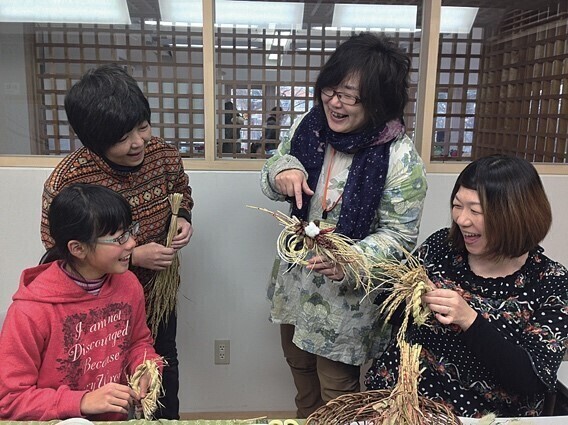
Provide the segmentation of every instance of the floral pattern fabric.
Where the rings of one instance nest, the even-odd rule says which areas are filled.
[[[361,288],[356,289],[353,277],[347,276],[339,283],[299,266],[291,268],[277,258],[269,284],[268,297],[272,303],[270,319],[274,323],[295,325],[294,343],[302,350],[346,364],[361,365],[381,352],[387,340],[378,313],[378,307],[367,298]],[[388,171],[381,201],[372,223],[370,234],[355,244],[354,248],[376,258],[399,255],[401,247],[409,251],[415,246],[427,186],[423,163],[412,142],[405,134],[391,144]],[[284,201],[286,197],[274,191],[274,175],[286,169],[298,169],[306,173],[299,161],[289,154],[291,137],[298,124],[296,120],[289,136],[279,146],[276,154],[266,162],[261,173],[261,189],[270,199]],[[327,186],[332,189],[328,194],[338,201],[336,207],[329,212],[325,221],[336,225],[341,209],[340,193],[345,184],[351,164],[352,155],[336,151],[334,172]],[[308,221],[322,220],[322,185],[326,181],[321,179],[310,202]],[[322,169],[322,175],[326,170],[329,158],[328,149]],[[338,171],[337,164],[343,164]]]
[[[523,267],[511,275],[501,278],[484,278],[476,275],[468,268],[467,253],[455,251],[448,243],[448,229],[442,229],[429,237],[417,251],[433,283],[439,287],[457,290],[473,309],[506,339],[522,347],[529,354],[534,370],[546,388],[554,389],[556,382],[556,373],[563,357],[568,336],[568,272],[565,267],[547,258],[540,247],[530,252]],[[431,315],[425,326],[420,327],[413,325],[407,330],[407,338],[412,344],[422,344],[421,363],[422,373],[419,384],[419,392],[426,397],[435,399],[452,407],[459,416],[470,417],[480,417],[488,413],[494,413],[498,416],[511,417],[539,415],[542,411],[545,394],[541,392],[527,395],[515,394],[497,382],[492,371],[474,355],[462,337],[463,331],[454,325],[447,326],[440,323]],[[392,388],[397,378],[399,352],[393,345],[375,362],[367,374],[365,383],[368,389]],[[484,342],[482,334],[481,339],[474,342],[483,346]]]

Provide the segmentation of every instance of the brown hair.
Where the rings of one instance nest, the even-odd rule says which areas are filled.
[[[504,155],[493,155],[473,161],[458,176],[451,195],[450,204],[451,206],[460,187],[477,191],[483,212],[488,253],[490,257],[499,259],[519,257],[537,246],[547,234],[552,222],[551,208],[539,175],[531,163],[521,158]],[[449,240],[457,250],[464,250],[465,246],[462,234],[457,224],[453,222],[450,229]]]

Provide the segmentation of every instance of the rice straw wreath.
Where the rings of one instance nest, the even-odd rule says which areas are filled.
[[[353,248],[355,241],[344,235],[335,232],[335,227],[327,223],[316,220],[309,223],[294,216],[290,217],[279,211],[274,212],[264,208],[252,206],[247,206],[272,215],[284,228],[277,238],[277,251],[280,258],[292,267],[296,265],[304,266],[308,264],[307,258],[312,254],[326,258],[343,269],[346,275],[352,276],[355,280],[356,288],[363,287],[366,293],[373,291],[374,280],[373,269],[378,266],[375,260]]]
[[[167,269],[159,271],[154,277],[146,286],[147,290],[146,299],[146,309],[148,322],[153,338],[155,338],[160,324],[163,323],[166,325],[171,313],[175,310],[177,302],[177,296],[180,282],[179,275],[179,269],[180,263],[177,251],[171,264]],[[171,247],[172,241],[178,232],[177,223],[178,215],[183,197],[181,193],[175,193],[168,196],[168,200],[170,204],[172,211],[167,237],[166,247]]]
[[[140,393],[140,380],[144,374],[149,373],[151,380],[150,386],[145,397],[141,401],[142,410],[135,410],[134,415],[136,419],[153,420],[153,416],[159,405],[162,404],[157,400],[164,393],[162,385],[162,376],[160,373],[158,365],[158,361],[165,365],[165,361],[161,358],[149,360],[147,359],[137,367],[133,375],[128,378],[128,384],[135,392]]]

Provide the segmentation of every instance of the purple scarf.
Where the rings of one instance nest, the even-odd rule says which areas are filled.
[[[329,128],[323,109],[320,105],[316,105],[304,118],[296,130],[291,142],[291,154],[301,162],[308,174],[308,186],[315,191],[323,164],[326,147],[328,143],[335,149],[341,152],[354,154],[352,163],[343,193],[342,205],[338,222],[335,231],[356,240],[365,238],[369,233],[372,222],[380,203],[388,171],[390,144],[406,131],[400,120],[393,120],[377,127],[368,127],[357,133],[336,133]],[[303,208],[299,209],[292,202],[292,214],[303,220],[307,220],[310,196],[303,194]]]

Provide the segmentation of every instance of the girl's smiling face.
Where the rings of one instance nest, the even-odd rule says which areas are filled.
[[[336,94],[330,97],[321,92],[321,99],[328,124],[331,130],[338,133],[349,133],[356,132],[362,129],[367,122],[367,118],[365,110],[363,106],[360,102],[353,105],[347,105],[341,102]],[[329,88],[341,94],[346,94],[358,98],[360,97],[359,86],[359,76],[351,75],[346,78],[336,87]]]
[[[129,269],[130,257],[136,245],[136,241],[131,233],[126,241],[122,245],[118,241],[110,242],[108,240],[117,239],[127,231],[120,229],[114,233],[101,236],[93,246],[84,246],[84,254],[78,260],[74,262],[74,267],[80,274],[83,278],[91,280],[100,278],[106,274],[118,274],[126,272]]]

